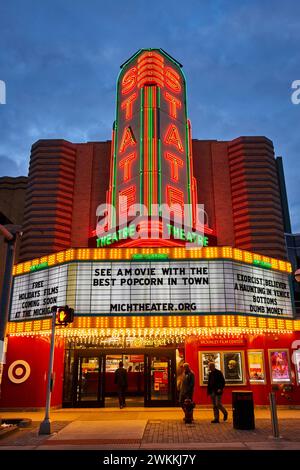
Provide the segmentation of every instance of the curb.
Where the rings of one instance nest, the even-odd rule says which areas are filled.
[[[19,430],[18,426],[15,425],[11,425],[11,426],[1,429],[1,426],[0,429],[0,439],[2,439],[15,432]]]

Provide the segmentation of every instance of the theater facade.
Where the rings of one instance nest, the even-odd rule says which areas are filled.
[[[179,383],[183,362],[189,362],[196,376],[194,402],[204,405],[208,403],[206,389],[209,362],[213,361],[225,375],[224,403],[231,403],[232,390],[253,390],[255,405],[267,405],[270,390],[276,390],[278,404],[300,406],[300,320],[295,319],[291,287],[292,271],[287,258],[284,237],[286,207],[283,200],[284,178],[276,159],[271,141],[263,137],[241,137],[230,142],[193,140],[187,113],[186,84],[181,65],[162,49],[142,49],[121,66],[117,84],[116,118],[111,142],[75,144],[64,141],[39,141],[33,144],[25,209],[24,230],[18,261],[15,265],[8,332],[7,357],[2,386],[1,408],[39,408],[44,406],[49,352],[52,307],[68,305],[75,310],[75,319],[71,325],[56,328],[52,402],[55,407],[94,407],[117,406],[114,371],[122,359],[128,372],[128,406],[173,406],[177,404]]]

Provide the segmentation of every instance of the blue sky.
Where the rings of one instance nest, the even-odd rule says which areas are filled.
[[[295,0],[207,0],[172,1],[118,0],[112,2],[100,0],[2,0],[0,7],[0,79],[7,83],[7,105],[0,105],[0,175],[27,175],[31,143],[41,138],[62,138],[75,142],[110,140],[115,108],[115,87],[120,65],[139,48],[161,47],[183,64],[188,86],[188,103],[194,138],[229,140],[241,135],[264,135],[273,140],[276,154],[283,156],[293,229],[300,233],[300,130],[300,106],[291,103],[291,83],[300,78],[300,3]]]

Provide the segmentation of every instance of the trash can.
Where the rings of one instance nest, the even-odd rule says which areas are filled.
[[[235,429],[248,430],[255,429],[254,407],[253,396],[253,391],[233,391],[232,394],[233,421],[233,426]]]

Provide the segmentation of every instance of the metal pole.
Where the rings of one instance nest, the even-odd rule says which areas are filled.
[[[279,438],[280,437],[279,432],[279,428],[277,412],[276,399],[275,394],[274,392],[270,392],[269,395],[270,406],[271,416],[272,427],[273,435],[275,438]]]
[[[3,372],[5,361],[5,353],[6,349],[5,344],[6,333],[9,316],[10,303],[12,287],[12,273],[14,261],[15,243],[16,237],[10,234],[11,238],[5,240],[7,244],[5,270],[3,284],[0,307],[0,394],[1,392],[1,387]]]
[[[55,307],[52,311],[52,327],[51,332],[50,355],[49,360],[48,377],[47,384],[46,399],[45,416],[43,421],[41,422],[39,430],[39,434],[51,434],[51,425],[49,413],[50,413],[51,396],[53,383],[53,368],[54,356],[55,336],[55,332],[56,314],[57,308]]]

